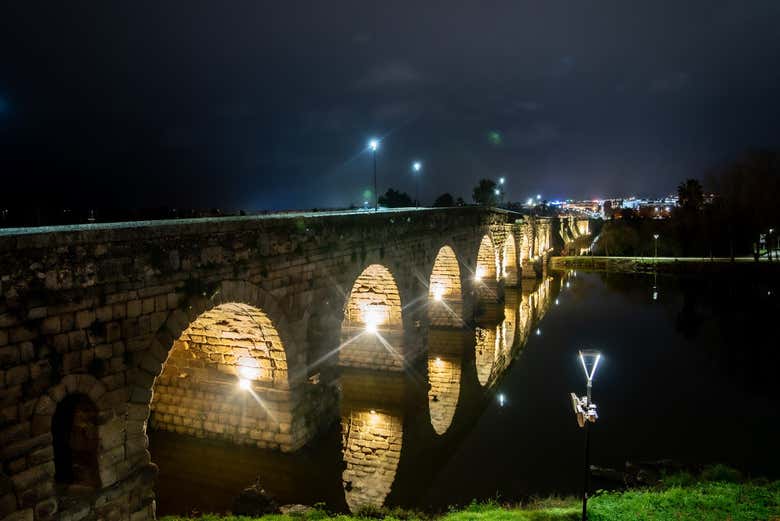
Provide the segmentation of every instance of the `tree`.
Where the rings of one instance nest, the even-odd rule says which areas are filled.
[[[406,207],[412,207],[414,204],[411,198],[407,193],[398,191],[390,187],[384,195],[379,197],[378,204],[382,206],[391,208]]]
[[[683,210],[692,211],[697,211],[702,207],[704,202],[703,189],[701,183],[696,179],[688,179],[678,186],[678,204]]]
[[[499,201],[499,194],[496,194],[496,183],[491,180],[482,178],[478,185],[474,187],[472,197],[475,203],[485,206],[497,206]]]
[[[458,197],[455,202],[455,203],[458,207],[462,207],[466,204],[462,197]]]
[[[455,202],[451,194],[445,193],[436,198],[433,204],[434,207],[451,207],[455,205]]]

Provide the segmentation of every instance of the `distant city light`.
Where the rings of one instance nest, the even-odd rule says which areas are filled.
[[[527,205],[529,206],[533,205],[534,201],[533,198],[529,198],[527,201]]]
[[[506,401],[505,396],[503,393],[499,393],[498,396],[498,398],[499,406],[502,407],[504,406]]]

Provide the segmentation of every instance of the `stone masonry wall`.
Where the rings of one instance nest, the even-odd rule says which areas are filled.
[[[346,297],[344,293],[367,267],[378,263],[392,273],[402,305],[427,296],[428,278],[440,247],[450,244],[463,268],[460,280],[465,303],[469,309],[476,289],[469,274],[476,268],[480,240],[496,226],[508,225],[515,215],[476,207],[353,215],[300,215],[103,224],[29,230],[0,230],[0,452],[0,520],[80,519],[89,516],[138,521],[154,517],[154,469],[147,446],[146,430],[154,394],[165,386],[164,366],[177,341],[198,317],[223,304],[240,303],[262,311],[275,326],[286,356],[287,383],[281,366],[274,368],[273,392],[289,393],[289,421],[279,418],[278,447],[289,452],[300,448],[317,430],[323,419],[335,414],[323,390],[332,382],[314,377],[337,365],[337,357],[329,356],[340,344]],[[98,409],[100,486],[92,493],[77,499],[57,489],[53,478],[51,417],[62,399],[76,392],[88,395]],[[426,320],[423,307],[402,308],[399,335],[404,357],[414,356],[420,349],[413,334]],[[496,239],[493,262],[504,243]],[[282,432],[284,422],[290,424],[290,434]],[[164,390],[155,406],[163,404]]]

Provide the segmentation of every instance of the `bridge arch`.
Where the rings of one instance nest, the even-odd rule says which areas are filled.
[[[482,238],[478,249],[476,263],[473,277],[477,295],[480,299],[491,300],[496,300],[498,296],[497,291],[498,270],[497,272],[498,259],[493,241],[489,235],[485,234]]]
[[[504,243],[502,258],[502,275],[507,286],[516,286],[519,278],[519,271],[516,242],[512,233],[507,233]]]
[[[355,280],[346,300],[341,328],[341,345],[339,349],[339,364],[346,366],[390,370],[401,370],[404,365],[404,328],[401,295],[395,278],[388,268],[380,264],[369,264]]]
[[[221,439],[241,444],[292,451],[302,446],[308,436],[303,419],[296,415],[298,393],[293,392],[300,383],[301,370],[292,363],[300,358],[287,331],[287,321],[272,296],[249,282],[229,280],[219,284],[210,296],[193,295],[187,305],[170,313],[167,320],[154,336],[150,346],[141,358],[131,383],[128,437],[147,443],[146,421],[147,417],[151,426],[193,436]]]
[[[429,280],[428,290],[429,318],[431,326],[448,327],[460,327],[463,323],[463,299],[461,281],[461,272],[456,254],[451,246],[445,245],[439,249],[435,259]]]

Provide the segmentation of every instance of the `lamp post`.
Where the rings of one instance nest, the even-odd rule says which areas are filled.
[[[420,161],[416,161],[412,163],[412,169],[415,179],[415,208],[419,207],[419,179],[420,175],[419,172],[421,171],[422,165]]]
[[[369,142],[369,148],[372,152],[373,156],[373,175],[374,189],[375,207],[375,211],[378,211],[378,204],[377,181],[377,169],[376,154],[379,144],[379,139],[372,138]]]
[[[586,434],[584,465],[584,478],[582,502],[582,521],[587,521],[587,502],[589,485],[590,469],[589,457],[590,443],[590,423],[595,423],[598,417],[596,404],[592,402],[591,392],[593,379],[601,357],[600,352],[595,350],[579,350],[579,359],[582,365],[587,381],[586,395],[580,398],[574,393],[570,394],[574,411],[578,424],[581,428],[585,428]]]
[[[658,240],[660,236],[660,235],[656,233],[656,234],[653,235],[654,241],[654,264],[658,263],[657,262],[657,250]]]

